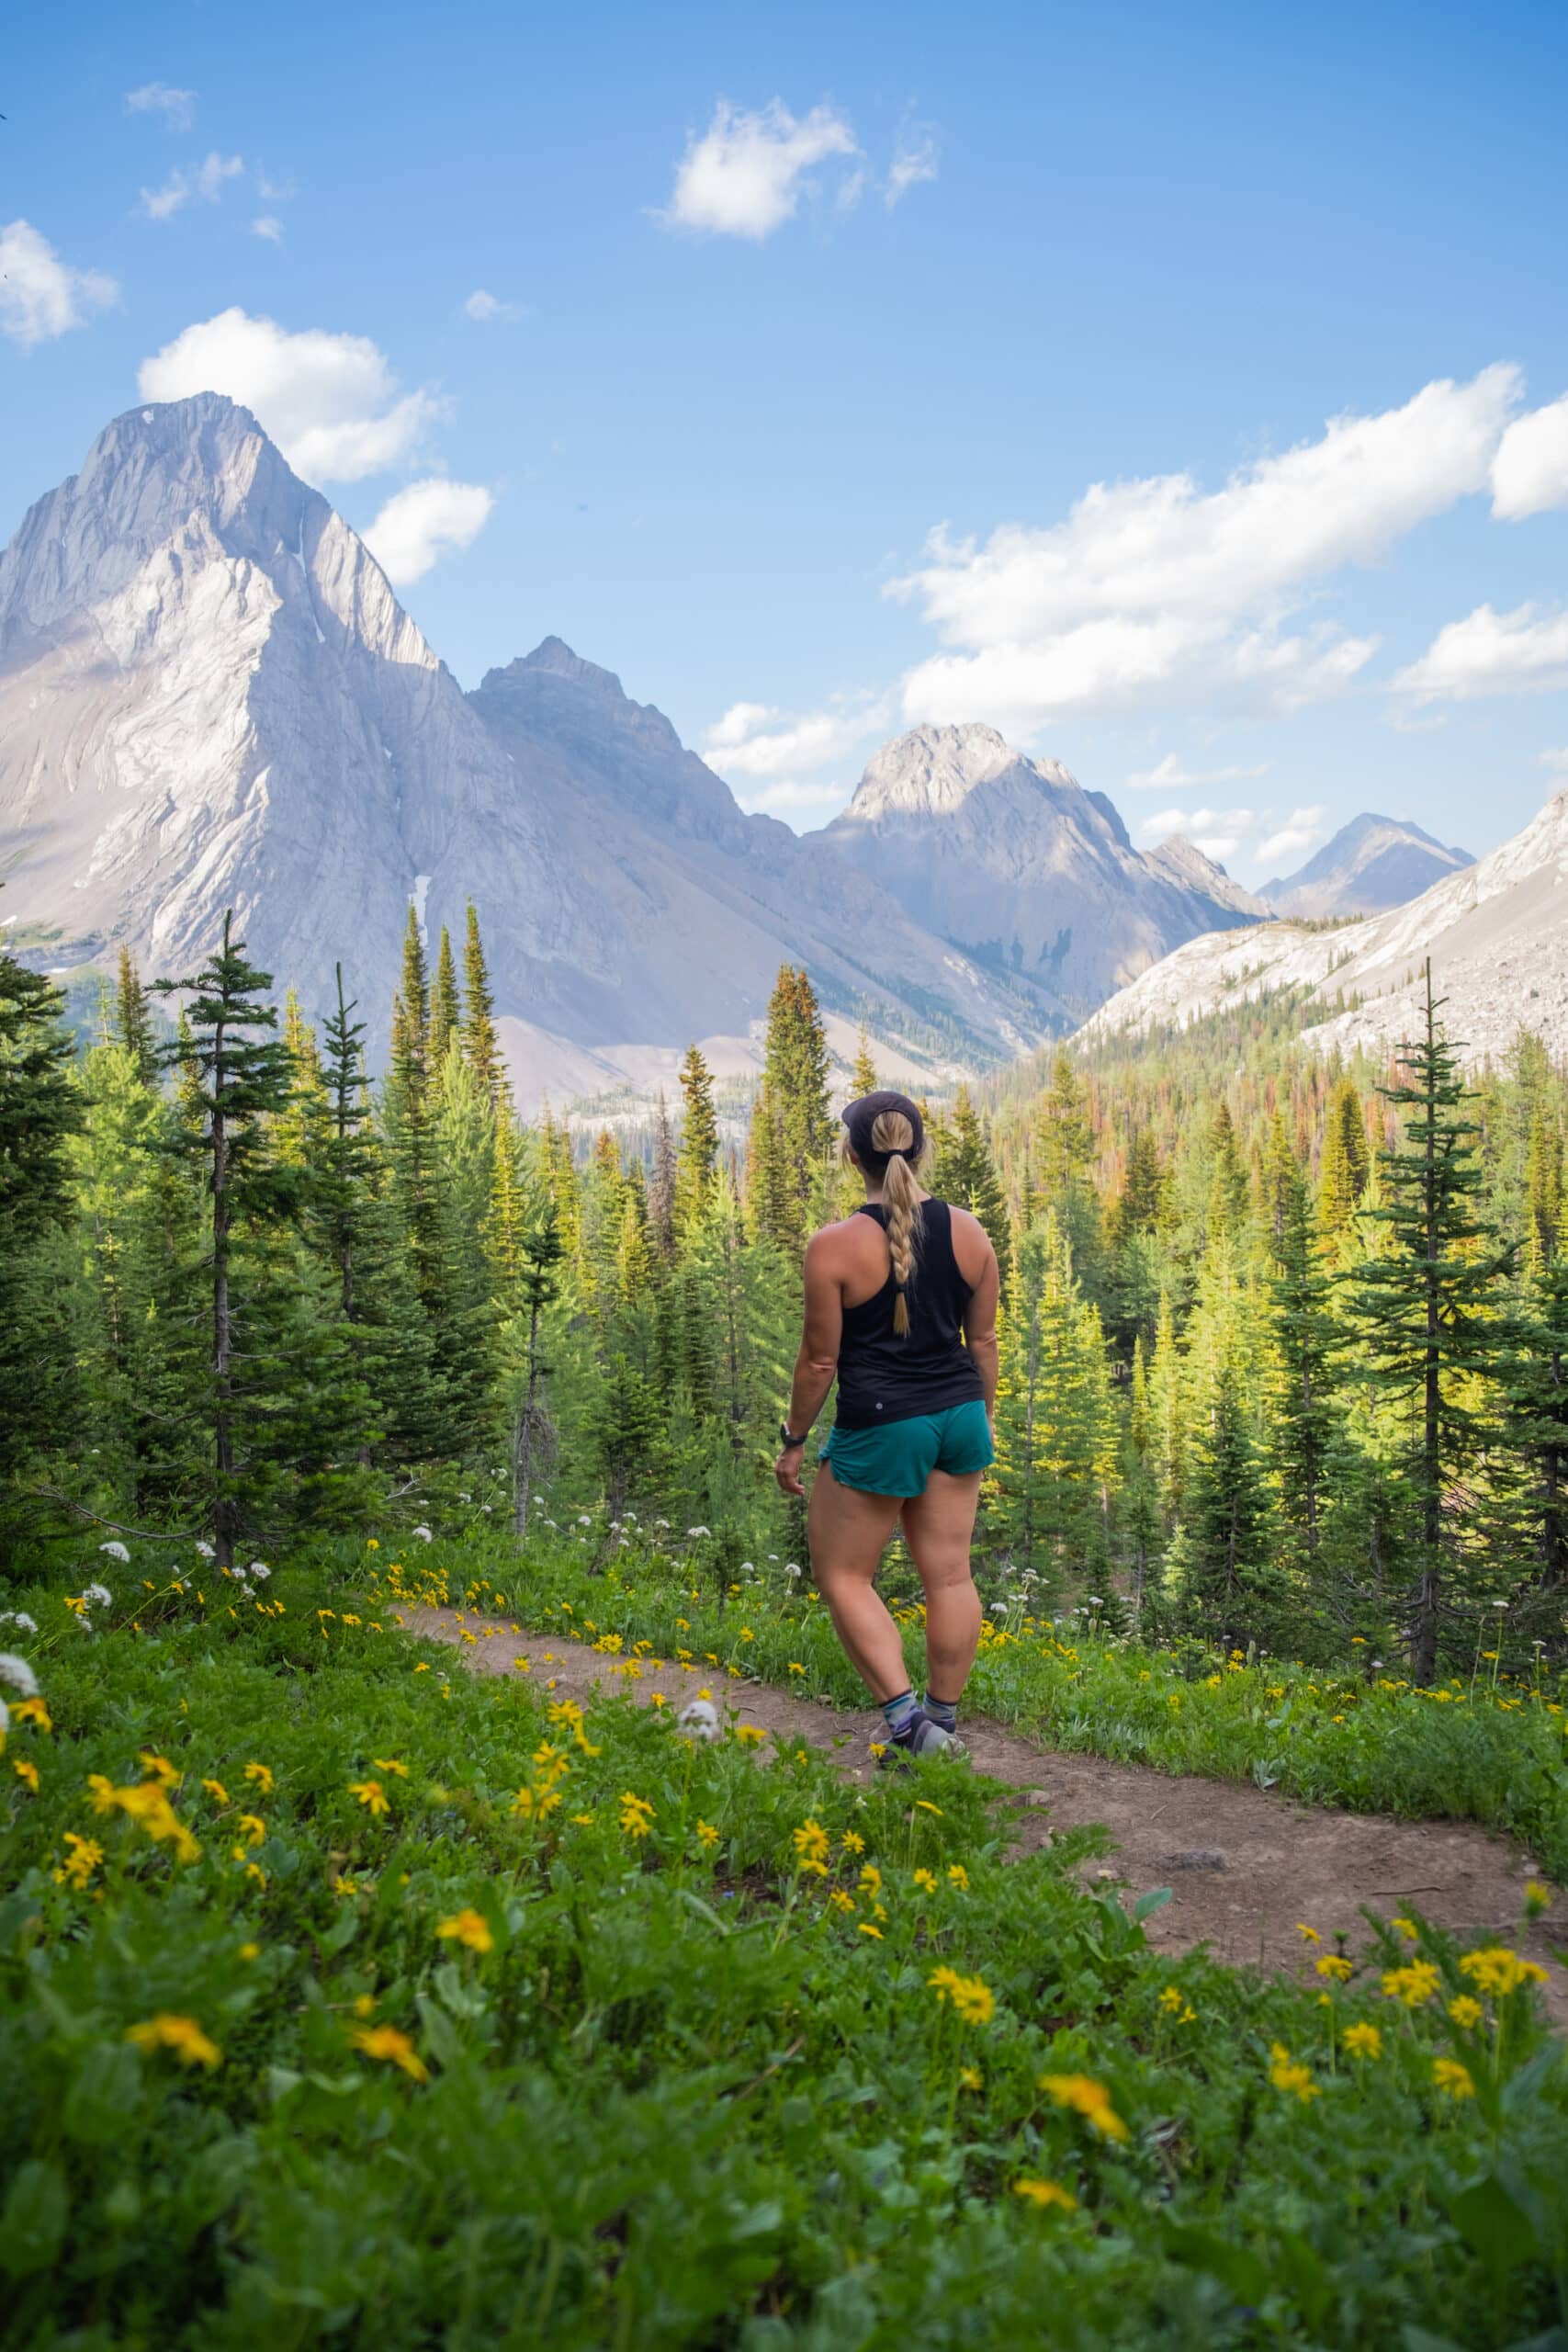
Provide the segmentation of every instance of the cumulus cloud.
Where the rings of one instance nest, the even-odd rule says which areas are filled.
[[[402,585],[423,577],[446,550],[468,547],[487,521],[494,504],[491,492],[482,486],[432,478],[409,484],[388,500],[363,537],[391,582]]]
[[[671,204],[655,217],[667,228],[762,241],[792,218],[811,183],[806,175],[827,160],[857,156],[860,151],[850,122],[831,106],[821,103],[799,119],[777,97],[759,112],[747,112],[720,98],[706,132],[690,135],[686,151],[678,167]]]
[[[1568,397],[1567,393],[1554,402],[1523,415],[1511,424],[1502,436],[1492,468],[1495,515],[1502,519],[1519,520],[1550,509],[1568,505]]]
[[[197,93],[191,90],[178,89],[154,80],[125,94],[123,104],[126,113],[154,113],[162,115],[169,129],[184,130],[190,129]]]
[[[226,157],[212,150],[199,164],[173,170],[160,189],[141,188],[140,201],[145,216],[157,221],[170,219],[194,196],[208,203],[218,203],[226,182],[244,175],[243,159],[237,155]]]
[[[481,288],[474,290],[464,301],[463,310],[468,318],[479,323],[495,321],[514,322],[524,316],[522,307],[496,297],[487,289]]]
[[[173,401],[208,390],[224,393],[252,410],[298,472],[316,483],[360,480],[409,458],[444,407],[423,389],[399,397],[396,377],[380,349],[367,337],[312,329],[291,334],[271,320],[233,306],[205,322],[194,323],[141,365],[137,380],[143,400]]]
[[[850,756],[857,746],[886,729],[891,718],[891,702],[888,696],[857,696],[812,714],[787,714],[773,707],[753,702],[736,702],[703,736],[702,756],[727,777],[788,779]]]
[[[1321,843],[1328,836],[1327,811],[1321,805],[1295,809],[1281,828],[1263,840],[1253,854],[1258,861],[1272,865],[1301,854]]]
[[[266,241],[280,244],[283,239],[283,231],[281,222],[276,216],[265,215],[253,220],[251,226],[253,234]]]
[[[1220,863],[1241,854],[1249,865],[1270,864],[1300,853],[1326,838],[1328,811],[1322,806],[1298,807],[1282,819],[1276,809],[1197,808],[1190,809],[1173,806],[1140,821],[1139,831],[1153,842],[1178,832],[1191,842],[1209,857]]]
[[[1552,690],[1568,685],[1568,611],[1554,612],[1529,602],[1500,615],[1488,603],[1441,628],[1426,653],[1398,674],[1393,685],[1417,704],[1441,700],[1467,700],[1497,694]]]
[[[118,302],[120,288],[113,278],[98,271],[79,269],[63,261],[49,241],[23,218],[0,228],[0,331],[26,349],[85,324],[89,313]]]
[[[1056,711],[1113,709],[1175,694],[1233,692],[1279,711],[1341,692],[1371,658],[1378,640],[1347,635],[1326,620],[1293,628],[1292,617],[1341,567],[1373,563],[1415,526],[1487,485],[1493,457],[1520,389],[1517,369],[1496,365],[1467,382],[1434,381],[1398,410],[1332,419],[1318,438],[1239,469],[1221,491],[1205,493],[1187,473],[1092,485],[1061,522],[1045,526],[1003,524],[982,543],[933,533],[925,564],[886,592],[917,603],[953,650],[921,662],[904,681],[905,713],[910,720],[987,718],[1030,731]]]
[[[1232,766],[1196,772],[1184,767],[1176,754],[1168,753],[1152,769],[1132,772],[1124,778],[1125,787],[1134,790],[1176,790],[1221,783],[1258,778],[1267,773],[1268,763],[1252,766]]]
[[[900,134],[884,190],[884,201],[891,210],[914,186],[938,178],[940,150],[934,132],[908,130]]]

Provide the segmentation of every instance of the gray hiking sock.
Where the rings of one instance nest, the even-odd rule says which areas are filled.
[[[923,1710],[930,1721],[951,1734],[956,1729],[957,1703],[937,1700],[928,1690],[922,1702]]]

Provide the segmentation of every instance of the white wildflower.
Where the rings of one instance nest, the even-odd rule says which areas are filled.
[[[534,1505],[542,1507],[544,1502],[543,1495],[536,1494],[531,1498]]]
[[[90,1583],[84,1589],[83,1599],[94,1604],[106,1607],[112,1605],[112,1595],[107,1588],[99,1583]]]
[[[677,1729],[682,1736],[705,1742],[714,1742],[721,1736],[721,1728],[716,1710],[711,1702],[700,1698],[690,1702],[681,1713],[677,1719]]]
[[[481,1512],[488,1514],[491,1512],[492,1508],[490,1504],[485,1504],[480,1506]]]
[[[413,1536],[428,1544],[433,1540],[432,1532],[428,1526],[423,1524],[413,1528],[411,1532]]]
[[[749,1574],[753,1573],[753,1564],[750,1560],[740,1563],[740,1573]]]
[[[581,1527],[588,1527],[592,1523],[590,1516],[586,1514],[580,1514],[577,1523]]]
[[[998,1601],[991,1605],[991,1613],[995,1614],[1005,1615],[1008,1610],[1008,1603]]]
[[[660,1518],[653,1522],[657,1530],[670,1530],[671,1523],[667,1519]]]
[[[270,1568],[265,1562],[254,1561],[250,1564],[249,1574],[261,1580],[265,1580],[270,1576]]]
[[[117,1540],[111,1540],[99,1544],[100,1553],[109,1556],[121,1564],[128,1564],[130,1557],[129,1550],[124,1544]]]
[[[205,1559],[211,1560],[214,1556],[214,1547],[209,1544],[199,1540],[195,1543],[194,1547],[199,1555]]]
[[[27,1611],[6,1611],[0,1614],[0,1623],[9,1623],[15,1625],[18,1633],[36,1634],[38,1629],[36,1621]]]
[[[784,1574],[791,1577],[797,1578],[803,1574],[799,1565],[792,1562],[785,1565]]]
[[[471,1494],[460,1491],[457,1498],[464,1503],[468,1503],[471,1501]]]
[[[39,1687],[32,1668],[26,1660],[13,1654],[0,1654],[0,1682],[17,1692],[26,1700],[38,1697]]]

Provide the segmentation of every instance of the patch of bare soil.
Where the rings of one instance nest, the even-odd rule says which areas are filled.
[[[1366,1934],[1363,1905],[1386,1917],[1412,1905],[1438,1926],[1514,1945],[1549,1968],[1545,2002],[1556,2026],[1568,2029],[1568,1972],[1555,1962],[1541,1926],[1520,1930],[1524,1884],[1536,1867],[1517,1846],[1471,1823],[1411,1821],[1306,1806],[1254,1787],[1050,1750],[986,1721],[965,1718],[962,1733],[976,1768],[1018,1792],[1018,1851],[1039,1848],[1055,1828],[1102,1824],[1117,1843],[1115,1875],[1136,1894],[1169,1886],[1172,1899],[1146,1921],[1151,1946],[1179,1953],[1201,1944],[1223,1962],[1309,1973],[1313,1954],[1296,1923],[1312,1925],[1328,1946],[1338,1930],[1357,1948]],[[851,1780],[875,1770],[868,1747],[882,1728],[875,1710],[848,1712],[705,1668],[645,1664],[631,1677],[624,1658],[606,1657],[558,1634],[515,1634],[508,1622],[438,1607],[400,1606],[393,1613],[408,1632],[454,1645],[471,1671],[515,1679],[525,1658],[530,1679],[584,1702],[592,1693],[627,1690],[645,1705],[661,1697],[671,1716],[701,1693],[734,1720],[815,1745]]]

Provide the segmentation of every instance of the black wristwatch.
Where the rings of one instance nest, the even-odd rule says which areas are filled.
[[[808,1433],[797,1435],[792,1432],[786,1420],[780,1423],[780,1438],[784,1449],[790,1450],[805,1447]]]

